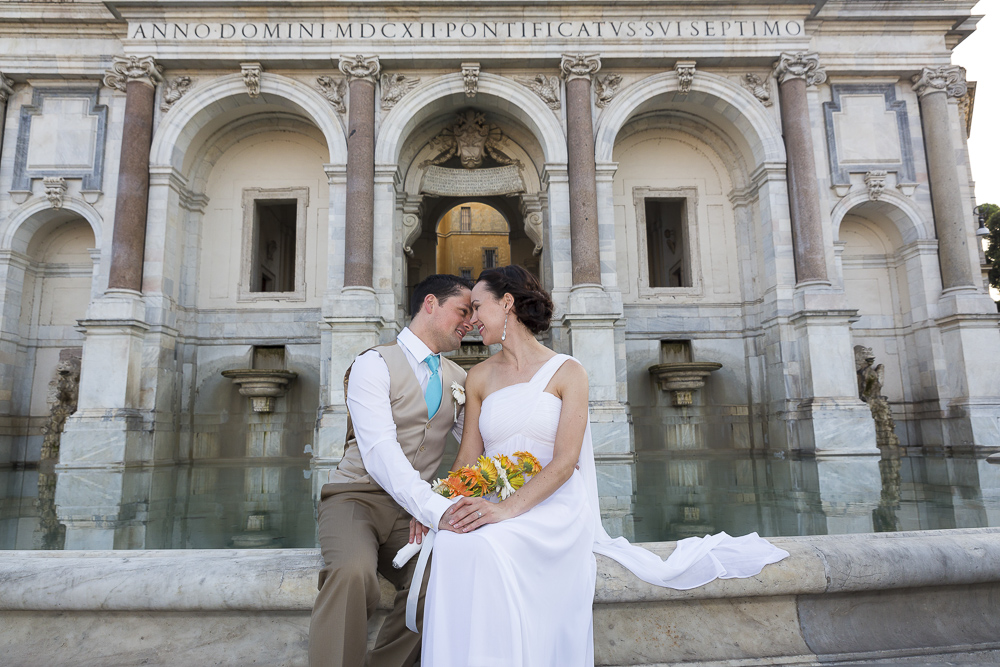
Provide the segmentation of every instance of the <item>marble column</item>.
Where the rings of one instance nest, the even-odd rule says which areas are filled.
[[[774,66],[775,75],[779,82],[781,119],[786,150],[789,203],[797,283],[814,282],[829,283],[823,238],[817,172],[806,91],[807,87],[823,83],[827,76],[819,65],[818,55],[814,53],[782,53],[779,60]]]
[[[573,285],[601,284],[600,251],[599,238],[594,130],[593,126],[591,89],[593,76],[602,66],[597,55],[563,55],[560,66],[562,76],[566,81],[567,135]]]
[[[151,142],[156,84],[162,81],[161,69],[151,57],[116,57],[111,69],[104,77],[105,85],[125,93],[126,101],[122,130],[122,141],[115,211],[111,261],[109,273],[109,289],[126,289],[141,293],[141,289],[149,184],[149,153]]]
[[[378,56],[367,57],[340,58],[339,68],[347,77],[349,84],[348,145],[347,170],[344,287],[373,287],[374,202],[375,81],[381,69]]]
[[[6,110],[9,97],[13,92],[13,81],[0,72],[0,155],[2,155],[2,149],[4,134],[4,129],[6,122]]]
[[[944,289],[976,286],[970,254],[968,222],[970,207],[960,188],[958,169],[956,163],[956,148],[949,116],[948,97],[961,98],[967,90],[964,72],[959,66],[945,66],[934,68],[924,68],[920,74],[913,77],[913,90],[918,94],[926,152],[934,218],[939,245],[942,285]]]

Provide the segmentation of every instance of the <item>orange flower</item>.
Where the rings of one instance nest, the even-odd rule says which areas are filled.
[[[467,496],[471,496],[472,493],[463,481],[457,477],[450,476],[442,482],[442,488],[451,494],[445,497]]]
[[[517,460],[519,466],[525,475],[534,475],[541,471],[542,466],[536,457],[529,452],[523,451],[514,452],[514,455]]]

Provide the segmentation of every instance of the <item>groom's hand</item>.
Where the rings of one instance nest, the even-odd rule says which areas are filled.
[[[409,543],[414,543],[421,544],[424,536],[428,533],[429,529],[428,527],[423,525],[414,518],[411,518],[410,522],[409,539]]]

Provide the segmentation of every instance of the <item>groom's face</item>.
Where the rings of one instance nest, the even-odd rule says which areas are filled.
[[[458,349],[461,345],[462,340],[472,328],[470,320],[472,312],[471,303],[471,291],[463,288],[461,292],[438,302],[431,312],[431,326],[435,335],[438,351],[449,351]]]

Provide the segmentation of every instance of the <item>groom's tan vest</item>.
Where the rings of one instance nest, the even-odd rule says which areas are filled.
[[[389,397],[398,440],[404,454],[425,481],[431,481],[442,460],[446,436],[454,425],[456,404],[451,386],[454,381],[464,387],[467,372],[447,358],[441,357],[440,369],[443,393],[440,408],[430,420],[424,394],[403,351],[396,342],[371,348],[383,358],[389,370],[390,384]],[[337,469],[330,476],[330,483],[368,483],[378,487],[365,468],[354,435],[353,425],[349,414],[344,456]],[[349,368],[345,378],[345,389],[350,372]]]

